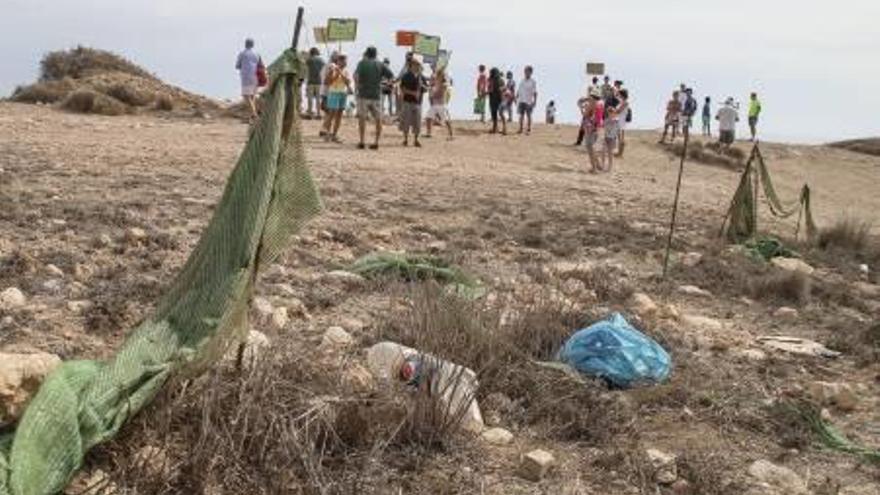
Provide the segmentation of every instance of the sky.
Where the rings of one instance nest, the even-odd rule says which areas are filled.
[[[693,87],[700,102],[707,95],[719,103],[729,95],[745,103],[751,90],[759,93],[763,104],[761,131],[765,139],[810,143],[880,135],[880,65],[876,62],[880,48],[876,24],[880,16],[880,0],[735,0],[620,0],[616,2],[445,0],[441,2],[324,0],[304,3],[307,27],[301,46],[312,43],[311,28],[325,24],[328,17],[359,18],[358,42],[342,45],[355,62],[367,46],[372,44],[399,69],[405,49],[394,46],[394,31],[403,29],[441,36],[444,48],[452,51],[450,68],[455,86],[452,109],[455,118],[471,118],[476,68],[480,63],[521,74],[524,65],[535,66],[541,120],[546,102],[555,99],[562,121],[573,122],[579,119],[575,103],[589,83],[584,67],[587,61],[604,62],[611,78],[624,80],[630,91],[635,128],[660,127],[665,101],[681,82]],[[40,57],[47,52],[81,44],[122,54],[169,82],[219,99],[236,99],[239,89],[233,63],[245,37],[253,37],[264,59],[272,59],[290,43],[297,2],[286,0],[1,0],[0,47],[3,62],[0,71],[0,95],[9,95],[17,85],[35,80]]]

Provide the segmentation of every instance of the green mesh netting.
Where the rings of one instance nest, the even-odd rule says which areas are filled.
[[[203,370],[246,333],[249,302],[258,270],[278,257],[291,235],[321,210],[320,199],[306,164],[294,94],[287,88],[303,72],[301,61],[289,50],[268,68],[272,83],[264,97],[263,112],[229,180],[215,214],[184,267],[158,305],[155,314],[133,330],[116,356],[107,362],[85,361],[66,362],[49,376],[25,412],[14,433],[0,437],[0,495],[32,495],[56,493],[64,489],[90,448],[113,437],[129,418],[150,402],[170,376]]]
[[[740,243],[757,235],[757,217],[758,193],[763,190],[772,214],[780,218],[787,218],[799,214],[795,235],[797,236],[803,222],[807,239],[813,239],[818,231],[812,216],[809,185],[804,185],[797,201],[788,206],[783,204],[776,191],[767,166],[756,143],[752,151],[722,226],[722,233],[732,242]]]

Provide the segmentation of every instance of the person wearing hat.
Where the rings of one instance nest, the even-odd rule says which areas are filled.
[[[419,139],[421,127],[422,109],[422,102],[425,89],[425,82],[422,73],[422,65],[420,57],[413,55],[408,64],[408,71],[400,79],[400,88],[402,99],[399,110],[400,128],[404,135],[404,146],[409,146],[409,134],[413,133],[415,147],[422,147]]]
[[[253,49],[255,44],[253,39],[247,38],[245,41],[245,49],[238,55],[235,67],[240,72],[241,90],[242,96],[249,109],[251,114],[250,118],[253,123],[257,116],[256,98],[258,87],[257,69],[260,62],[260,56]]]
[[[602,167],[599,159],[596,154],[595,145],[601,132],[603,132],[604,126],[605,109],[602,97],[601,89],[597,88],[592,91],[588,97],[580,101],[582,113],[582,129],[591,167],[589,173],[597,173],[602,171]]]
[[[307,110],[306,114],[310,118],[314,116],[321,120],[321,85],[323,68],[326,64],[320,53],[318,48],[314,47],[310,49],[308,58],[306,64],[308,73],[306,90]]]
[[[728,97],[722,107],[717,114],[715,119],[719,121],[719,142],[728,147],[735,142],[735,134],[736,124],[740,120],[732,97]]]

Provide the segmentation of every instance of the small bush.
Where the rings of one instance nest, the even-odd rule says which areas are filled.
[[[83,78],[91,74],[102,72],[122,72],[150,79],[156,79],[142,68],[122,57],[107,51],[94,49],[79,46],[73,49],[50,52],[40,61],[40,81],[47,81],[59,80],[69,77],[75,79]]]
[[[750,290],[752,297],[760,300],[781,301],[801,305],[805,304],[809,301],[811,294],[811,280],[809,276],[801,272],[795,271],[789,272],[771,274],[760,277],[751,281],[750,286]]]
[[[170,111],[174,110],[174,103],[173,99],[169,96],[164,94],[159,96],[155,100],[155,109],[161,111]]]
[[[855,252],[861,252],[867,247],[870,237],[871,225],[869,222],[861,221],[852,217],[844,217],[839,219],[830,227],[821,231],[817,241],[818,246],[823,249],[829,249],[834,248],[848,250]]]
[[[46,81],[36,83],[31,85],[18,87],[14,92],[11,99],[16,102],[33,104],[38,103],[52,104],[62,100],[74,89],[75,85],[70,78],[65,78],[60,80]]]
[[[123,103],[109,96],[90,90],[78,90],[68,96],[62,103],[62,107],[67,110],[78,113],[106,115],[109,116],[117,116],[127,113],[128,107]]]
[[[137,107],[147,106],[155,100],[155,96],[149,93],[145,92],[124,84],[117,84],[110,87],[106,92],[107,95],[114,98],[119,101],[130,106]]]

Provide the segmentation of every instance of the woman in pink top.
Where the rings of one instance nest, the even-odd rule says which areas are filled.
[[[590,173],[597,173],[602,170],[597,156],[595,150],[595,145],[604,126],[604,104],[599,93],[591,93],[590,96],[582,106],[582,111],[583,115],[582,126],[585,135],[584,138],[588,153],[591,166]]]

